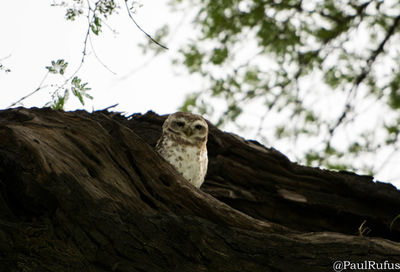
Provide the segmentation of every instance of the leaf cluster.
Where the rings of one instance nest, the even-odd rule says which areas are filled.
[[[88,83],[86,82],[82,82],[82,79],[77,76],[72,76],[72,77],[65,79],[61,85],[56,85],[56,88],[52,95],[52,101],[47,104],[47,106],[50,106],[54,109],[63,109],[70,96],[70,93],[79,99],[79,100],[82,105],[86,104],[84,98],[93,99],[93,97],[87,93],[91,88],[87,87]],[[51,65],[46,67],[49,73],[56,75],[64,76],[65,73],[68,66],[68,62],[63,59],[59,59],[56,61],[51,61]]]
[[[202,76],[207,84],[203,90],[189,96],[183,106],[183,110],[202,112],[218,122],[219,126],[238,123],[239,117],[246,114],[255,102],[264,105],[265,113],[260,116],[263,121],[270,116],[278,116],[274,125],[275,133],[269,133],[270,142],[281,143],[286,147],[288,142],[297,143],[294,149],[314,141],[315,145],[299,153],[283,150],[306,164],[338,169],[356,169],[371,174],[379,170],[374,167],[373,161],[359,164],[353,163],[360,157],[373,155],[385,146],[398,150],[398,129],[400,125],[400,62],[400,52],[395,48],[400,38],[400,3],[393,1],[372,1],[335,0],[313,1],[291,0],[276,1],[272,0],[192,0],[188,6],[199,9],[193,21],[194,28],[199,30],[197,37],[182,46],[180,59],[176,63],[187,68],[188,72]],[[377,125],[373,128],[352,129],[364,121],[363,115],[369,112],[371,105],[380,105],[382,117],[376,119]],[[350,131],[352,135],[344,142],[337,140]],[[332,103],[338,104],[334,111],[325,110],[333,107]],[[265,131],[261,121],[258,133]],[[175,5],[183,5],[182,1],[174,0]],[[342,102],[334,102],[327,97],[331,97]],[[221,111],[221,104],[226,108]]]

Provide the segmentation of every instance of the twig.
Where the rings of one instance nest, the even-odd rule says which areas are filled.
[[[58,87],[53,93],[54,94],[56,93],[66,85],[78,72],[81,68],[84,62],[86,54],[87,42],[88,38],[90,34],[91,25],[90,16],[91,9],[88,1],[89,9],[87,17],[89,22],[89,24],[88,29],[85,36],[84,45],[84,49],[83,49],[81,61],[78,67],[75,71],[69,78],[65,80],[63,84]],[[29,97],[45,87],[42,86],[47,77],[49,73],[48,71],[43,78],[39,86],[33,91],[10,105],[9,107],[12,107]]]
[[[96,53],[96,52],[93,45],[92,40],[90,34],[89,36],[89,40],[91,47],[93,53],[95,57],[101,65],[111,73],[114,75],[115,75],[117,74],[108,67],[108,66],[103,63]]]
[[[47,85],[43,86],[43,84],[47,77],[49,73],[48,71],[42,79],[39,85],[35,90],[21,98],[17,101],[11,104],[8,108],[10,108],[16,105],[27,98],[31,96],[40,90],[46,87],[47,87]]]
[[[358,233],[360,237],[364,237],[364,234],[367,235],[371,232],[371,229],[368,227],[364,226],[366,222],[366,220],[364,220],[358,229]]]
[[[400,219],[400,214],[396,216],[391,222],[389,227],[390,231],[391,232],[392,232],[392,228],[394,224],[395,221],[399,219]]]
[[[11,57],[11,54],[7,55],[7,56],[0,59],[0,62],[5,60]]]
[[[152,61],[158,57],[158,55],[155,55],[153,56],[141,64],[134,68],[133,68],[127,73],[118,78],[118,81],[123,81],[130,77],[131,76],[136,73],[136,72],[141,70],[147,66],[151,63],[154,62]]]
[[[82,56],[80,64],[75,72],[71,77],[71,78],[79,71],[83,64],[86,56],[87,45],[87,41],[90,35],[91,25],[92,27],[92,22],[94,18],[94,11],[93,12],[93,16],[91,19],[90,17],[91,9],[89,1],[87,1],[88,7],[88,15],[87,13],[88,27],[85,36],[84,43],[84,47],[82,52]],[[96,3],[96,5],[97,6],[98,3]],[[96,8],[95,6],[95,10]]]
[[[109,109],[113,108],[119,105],[119,103],[116,103],[116,104],[109,106],[100,110],[97,111],[105,111]]]
[[[124,0],[125,5],[129,16],[138,29],[145,34],[148,38],[159,46],[167,50],[168,50],[168,48],[160,43],[154,39],[146,32],[140,27],[133,17],[131,12],[128,6],[127,1],[128,0]]]
[[[380,54],[384,51],[384,47],[394,33],[400,22],[400,15],[394,18],[393,23],[388,30],[385,37],[381,42],[377,48],[373,51],[371,55],[366,62],[366,66],[363,70],[357,77],[353,85],[349,91],[346,102],[344,111],[343,112],[336,123],[329,131],[330,136],[332,136],[335,130],[339,127],[346,117],[348,111],[351,107],[351,95],[356,91],[363,80],[367,77],[371,70],[372,66],[379,54]]]
[[[95,8],[93,10],[90,5],[89,0],[87,0],[88,10],[87,17],[86,15],[88,22],[88,26],[87,30],[85,34],[84,43],[81,60],[77,69],[73,72],[71,76],[66,79],[53,93],[54,94],[55,94],[61,89],[79,72],[82,67],[85,60],[85,58],[87,54],[87,43],[89,38],[90,40],[90,32],[93,21],[95,14],[94,14],[98,4],[100,3],[100,1],[95,4]],[[17,101],[11,104],[9,107],[12,107],[29,97],[31,96],[48,85],[44,86],[43,85],[44,81],[46,80],[49,73],[48,71],[43,78],[39,86],[33,91],[25,96],[21,98]],[[104,66],[111,72],[114,74],[108,67],[103,64],[97,56],[92,45],[92,47],[94,54],[99,61]],[[92,17],[90,16],[93,11],[93,15]],[[8,58],[9,56],[5,57]]]
[[[119,78],[118,80],[121,81],[125,80],[136,72],[141,70],[147,66],[159,56],[159,54],[156,54],[152,56],[152,57],[145,61],[141,64],[134,68],[133,68],[127,73]],[[171,35],[169,37],[168,42],[169,42],[173,41],[174,37],[178,30],[184,23],[183,23],[188,13],[184,13],[180,21],[173,31]]]
[[[85,60],[87,48],[87,42],[90,35],[91,25],[92,25],[92,21],[94,17],[90,18],[90,16],[92,9],[90,6],[89,0],[88,2],[87,0],[88,8],[88,13],[86,17],[87,17],[88,23],[88,27],[85,36],[83,49],[82,53],[82,57],[79,65],[72,75],[65,80],[64,83],[59,86],[58,87],[53,93],[54,94],[56,93],[66,85],[79,71],[83,65],[83,64]],[[97,7],[98,2],[95,4]]]

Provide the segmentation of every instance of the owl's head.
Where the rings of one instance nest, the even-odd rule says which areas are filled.
[[[197,145],[206,143],[208,134],[208,126],[205,120],[199,115],[183,112],[176,112],[178,113],[171,114],[166,120],[163,125],[163,133],[168,134],[172,137],[180,141],[184,144],[190,144]]]

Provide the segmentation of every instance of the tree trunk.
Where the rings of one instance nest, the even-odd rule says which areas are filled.
[[[336,172],[301,166],[288,160],[284,155],[273,149],[266,148],[254,141],[246,141],[235,135],[223,132],[211,125],[208,145],[209,169],[205,182],[200,190],[191,185],[154,151],[153,147],[161,133],[161,126],[165,117],[150,113],[126,118],[118,114],[103,111],[90,114],[84,111],[66,112],[47,109],[30,109],[19,108],[0,111],[0,271],[224,271],[333,271],[332,265],[337,261],[347,261],[361,265],[372,265],[386,261],[385,265],[400,263],[400,221],[393,220],[400,212],[400,191],[388,184],[373,181],[373,177],[361,176],[346,172]]]

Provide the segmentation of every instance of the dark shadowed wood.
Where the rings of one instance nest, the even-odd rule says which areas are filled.
[[[358,233],[358,229],[365,220],[364,226],[371,229],[369,236],[384,237],[396,241],[400,241],[400,220],[389,229],[390,223],[400,212],[400,192],[390,184],[373,181],[373,177],[356,175],[350,172],[337,172],[302,166],[291,162],[283,154],[272,148],[267,148],[254,141],[246,141],[234,134],[224,133],[210,124],[210,133],[208,148],[210,161],[206,182],[202,187],[203,190],[238,210],[242,211],[256,218],[275,222],[299,231],[334,231],[353,235]],[[160,127],[165,117],[158,117],[152,112],[145,115],[134,115],[127,125],[148,143],[153,146],[161,131]]]
[[[92,114],[82,111],[72,112],[20,108],[0,111],[0,271],[332,271],[331,266],[335,260],[362,261],[366,260],[400,262],[400,222],[395,222],[390,232],[389,225],[395,216],[400,213],[400,192],[390,185],[372,182],[372,178],[299,166],[277,151],[220,131],[211,125],[208,148],[210,157],[209,170],[205,183],[200,190],[188,183],[152,149],[160,134],[164,117],[151,113],[125,118],[116,113],[98,112]],[[365,219],[364,226],[371,228],[370,237],[359,237],[358,229]]]

